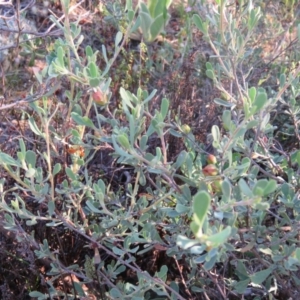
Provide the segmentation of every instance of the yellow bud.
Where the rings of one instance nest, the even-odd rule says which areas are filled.
[[[191,129],[189,125],[185,124],[181,126],[181,130],[186,134],[189,134],[191,131]]]

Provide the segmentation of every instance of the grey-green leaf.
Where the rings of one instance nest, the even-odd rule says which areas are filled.
[[[201,229],[205,219],[207,215],[211,200],[211,198],[209,194],[205,191],[199,191],[194,197],[193,202],[194,220],[195,222],[200,228]]]
[[[0,164],[3,165],[7,165],[20,167],[20,164],[9,155],[5,153],[0,153]]]

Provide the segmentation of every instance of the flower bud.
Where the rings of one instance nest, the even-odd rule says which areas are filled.
[[[212,164],[207,165],[204,169],[203,167],[202,171],[205,176],[216,176],[218,174],[218,170],[216,166]]]
[[[208,164],[216,164],[217,163],[217,159],[216,158],[213,154],[209,154],[207,157],[207,160]]]
[[[214,181],[213,181],[211,185],[212,187],[213,192],[216,193],[221,193],[222,191],[222,182],[224,181],[220,180],[216,180]]]
[[[108,103],[107,94],[103,93],[101,89],[94,89],[92,93],[92,97],[95,103],[101,106],[105,106]]]
[[[185,124],[181,126],[181,130],[186,134],[189,134],[191,131],[191,129],[189,125]]]

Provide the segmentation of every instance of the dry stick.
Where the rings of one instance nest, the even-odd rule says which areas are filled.
[[[210,273],[210,272],[205,270],[206,273],[215,284],[217,287],[219,291],[222,296],[222,297],[224,300],[227,299],[227,298],[223,291],[219,285],[217,281]]]
[[[258,136],[258,140],[266,155],[266,160],[268,160],[272,166],[274,168],[275,168],[278,173],[282,172],[282,170],[274,161],[270,156],[269,152],[265,143],[262,138],[259,138]]]
[[[121,292],[117,286],[110,281],[112,280],[109,280],[109,279],[104,273],[99,270],[97,270],[97,274],[98,272],[102,278],[103,277],[105,280],[106,284],[113,288],[117,289],[120,293],[121,295]],[[100,285],[100,282],[99,283]]]
[[[163,153],[163,163],[166,167],[167,163],[167,153],[165,139],[164,140],[164,135],[161,131],[160,136],[160,137]]]
[[[49,128],[50,126],[50,122],[57,112],[59,108],[59,105],[57,105],[54,111],[51,116],[50,116],[46,122],[43,122],[45,127],[46,146],[47,152],[47,159],[46,159],[48,166],[49,174],[50,174],[49,178],[51,186],[51,200],[54,201],[55,201],[55,185],[52,167],[51,150],[51,141]]]
[[[202,292],[206,300],[211,300],[207,294],[206,291],[203,290]]]
[[[103,250],[108,254],[116,259],[129,268],[138,273],[139,273],[143,274],[146,278],[153,281],[158,284],[162,285],[170,292],[176,295],[178,300],[185,300],[181,295],[167,285],[161,280],[157,278],[151,277],[148,273],[144,272],[140,269],[134,267],[130,264],[119,257],[107,248],[101,244],[96,241],[85,233],[75,227],[73,223],[71,221],[67,220],[61,216],[58,210],[55,210],[58,219],[67,227],[71,230],[76,232],[98,247],[99,248]]]
[[[285,183],[286,181],[280,177],[278,177],[270,173],[269,173],[266,171],[261,167],[253,160],[252,159],[252,163],[256,165],[259,169],[259,171],[268,177],[273,179],[275,180],[279,183]]]
[[[179,264],[177,258],[176,260],[176,256],[174,254],[173,259],[174,259],[179,272],[180,272],[181,280],[185,288],[185,292],[191,297],[192,300],[192,296],[188,288],[185,280],[183,275]]]

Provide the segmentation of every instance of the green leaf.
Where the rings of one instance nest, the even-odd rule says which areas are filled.
[[[77,180],[76,176],[73,172],[69,167],[65,167],[67,168],[65,170],[67,175],[70,179],[75,181],[76,180]]]
[[[93,78],[98,78],[99,76],[99,69],[97,65],[93,62],[90,62],[88,66],[89,76]]]
[[[230,130],[232,122],[231,119],[231,111],[229,110],[224,110],[222,116],[223,125],[224,129],[229,130]]]
[[[134,145],[135,139],[136,130],[138,130],[137,125],[135,121],[135,119],[133,115],[128,115],[127,117],[129,121],[129,134],[130,144],[133,145]]]
[[[134,24],[131,28],[130,32],[133,33],[137,31],[140,26],[141,28],[141,18],[139,14],[138,17],[136,19]],[[134,12],[133,13],[134,15]]]
[[[210,246],[214,248],[224,244],[227,240],[229,237],[231,233],[231,226],[227,226],[225,229],[218,233],[210,236],[206,238],[206,243]]]
[[[253,114],[251,113],[250,115],[250,108],[249,103],[245,100],[243,101],[243,105],[245,116],[245,118],[247,119]]]
[[[193,201],[193,212],[194,212],[193,216],[193,220],[198,227],[198,231],[193,233],[199,238],[202,234],[202,227],[208,212],[211,200],[210,195],[205,191],[200,191],[194,196]],[[193,224],[194,228],[192,230],[197,228]]]
[[[177,203],[175,209],[179,214],[184,214],[189,212],[190,211],[190,207],[189,206],[185,206],[179,203]]]
[[[95,127],[92,121],[86,116],[83,117],[78,114],[79,113],[73,112],[71,114],[72,119],[79,125],[87,126],[92,128],[96,128]]]
[[[30,168],[26,171],[25,176],[25,177],[29,178],[33,178],[35,176],[36,170],[34,168]]]
[[[251,281],[250,279],[245,279],[247,280],[239,281],[238,283],[234,284],[234,287],[236,291],[240,294],[244,294],[245,291]]]
[[[271,179],[270,181],[269,179],[267,186],[266,186],[264,191],[265,195],[267,195],[274,192],[277,188],[277,182],[275,180]]]
[[[156,276],[164,281],[166,280],[166,278],[168,271],[168,267],[165,265],[163,265],[160,270],[160,271],[156,273]]]
[[[127,13],[128,23],[131,23],[133,19],[135,14],[134,12],[135,11],[130,8],[126,8],[128,9]]]
[[[17,157],[20,162],[22,162],[22,166],[25,160],[25,157],[22,152],[17,152]]]
[[[163,15],[163,13],[155,18],[151,24],[149,34],[150,32],[150,35],[148,39],[148,42],[150,42],[154,41],[157,37],[162,31],[164,27],[165,23],[165,19]]]
[[[108,63],[107,53],[105,45],[102,45],[102,51],[103,57],[106,63],[107,65]]]
[[[300,248],[299,247],[297,248],[296,249],[294,253],[294,256],[298,261],[300,264]]]
[[[93,78],[89,77],[88,80],[89,78],[89,85],[92,87],[98,87],[100,85],[101,81],[100,82],[100,77],[97,77]]]
[[[194,23],[201,32],[206,36],[208,33],[208,25],[207,23],[202,21],[202,20],[198,14],[194,14],[192,18]]]
[[[253,104],[253,106],[257,107],[256,108],[256,111],[260,111],[267,102],[268,98],[267,100],[267,94],[265,93],[258,93],[258,94]]]
[[[144,12],[140,12],[139,14],[141,21],[141,29],[144,37],[146,41],[148,41],[150,37],[149,34],[150,27],[152,23],[152,19],[150,15]]]
[[[275,191],[277,187],[277,184],[275,180],[273,180],[262,179],[258,181],[257,181],[253,189],[253,191],[254,195],[259,196],[265,196]]]
[[[212,256],[209,260],[210,261],[206,261],[203,266],[206,271],[207,269],[207,271],[211,269],[215,266],[215,264],[217,261],[217,255]]]
[[[63,48],[60,46],[59,46],[56,51],[57,53],[57,58],[56,62],[58,63],[61,68],[64,68],[65,67],[64,62],[64,58],[65,54]]]
[[[167,12],[166,1],[167,0],[156,0],[157,3],[155,7],[154,13],[154,17],[155,17],[161,14],[162,13],[164,18],[166,19]]]
[[[131,156],[121,148],[116,141],[116,137],[114,136],[112,136],[112,140],[114,148],[117,154],[124,157],[128,158]]]
[[[34,298],[38,298],[38,300],[44,300],[48,299],[49,294],[43,294],[37,291],[32,291],[34,292],[30,292],[29,295],[29,296]]]
[[[215,75],[213,71],[211,70],[206,70],[206,76],[211,79],[213,79],[211,80],[215,79]]]
[[[132,109],[134,108],[131,101],[132,101],[132,94],[128,91],[126,91],[122,86],[120,89],[120,94],[123,101],[123,106],[124,104]]]
[[[243,137],[247,130],[247,128],[245,127],[240,127],[235,131],[234,138],[237,139],[241,137]]]
[[[212,70],[213,71],[214,70],[212,64],[210,62],[206,62],[205,67],[206,65],[206,70]]]
[[[192,239],[187,238],[187,237],[180,235],[177,236],[177,240],[176,242],[179,247],[183,249],[188,249],[200,243],[199,242],[199,241]]]
[[[147,96],[143,102],[143,106],[144,105],[150,101],[155,95],[157,91],[155,88],[151,93],[151,94]]]
[[[237,263],[236,270],[235,272],[239,279],[242,280],[249,279],[249,276],[246,268],[244,264],[241,260],[238,260]]]
[[[117,247],[113,247],[112,249],[115,254],[119,256],[121,256],[125,254],[126,252],[123,250]]]
[[[53,176],[54,176],[60,172],[61,170],[61,164],[60,163],[56,163],[53,169]]]
[[[247,127],[246,128],[247,130],[255,127],[258,126],[259,122],[258,120],[251,120],[251,121],[247,123]]]
[[[177,169],[181,167],[185,161],[188,154],[187,153],[184,149],[178,156],[175,165],[174,163],[174,168]]]
[[[119,48],[119,46],[122,40],[123,36],[122,32],[118,31],[115,38],[115,49]]]
[[[255,87],[251,87],[248,91],[248,95],[251,102],[252,103],[254,103],[256,96],[256,89]]]
[[[90,200],[87,200],[86,203],[87,206],[92,212],[101,214],[102,213],[104,212],[100,210],[95,207]]]
[[[255,202],[254,207],[256,210],[263,211],[268,210],[270,208],[270,204],[267,202],[257,202],[262,200],[258,198],[257,200],[256,198],[256,204]]]
[[[91,47],[92,46],[87,45],[89,46],[86,46],[85,50],[87,58],[88,57],[92,57],[93,55],[93,51]]]
[[[147,135],[143,135],[140,140],[139,145],[141,150],[144,151],[147,149],[148,136]]]
[[[257,196],[263,196],[264,194],[264,188],[258,185],[257,184],[253,190],[254,195]]]
[[[275,267],[271,267],[265,270],[261,271],[260,271],[252,275],[250,275],[250,280],[251,278],[252,283],[256,284],[260,284],[264,281],[265,281],[268,276],[273,272],[274,268]]]
[[[216,104],[221,105],[226,107],[231,108],[235,105],[234,104],[227,101],[219,98],[215,98],[214,101]]]
[[[122,299],[123,297],[123,296],[119,290],[120,289],[114,288],[112,288],[109,292],[110,295],[112,299]]]
[[[224,181],[223,179],[222,186],[222,191],[223,197],[227,198],[228,199],[230,198],[231,192],[231,186],[230,182],[226,179]]]
[[[147,5],[148,3],[147,7],[150,14],[154,19],[155,16],[155,9],[158,4],[159,3],[157,2],[161,0],[150,0],[151,1],[147,1]]]
[[[34,168],[36,167],[36,163],[37,157],[35,152],[31,150],[28,150],[26,153],[26,158],[25,158],[28,165],[29,165],[33,168]]]
[[[19,162],[15,160],[9,155],[5,153],[2,153],[1,151],[0,156],[0,164],[3,165],[15,166],[20,167],[20,166]]]
[[[174,291],[178,293],[177,294],[179,293],[179,284],[174,281],[171,281],[170,284],[170,288],[171,288],[173,292],[172,292],[170,300],[175,300],[179,299],[176,297],[178,296],[174,294]]]
[[[29,125],[32,131],[37,135],[43,137],[43,133],[41,132],[37,126],[37,124],[36,124],[34,119],[32,118],[34,117],[30,117],[28,121],[29,123]]]
[[[83,297],[83,299],[86,295],[81,285],[81,283],[75,281],[74,280],[72,284],[74,285],[75,289],[79,296]]]
[[[161,107],[160,113],[161,111],[162,120],[164,120],[168,113],[169,109],[169,100],[165,98],[163,98],[162,100]]]
[[[280,88],[281,88],[285,85],[286,81],[286,75],[285,74],[281,74],[280,77],[279,82],[280,80]]]
[[[19,139],[19,143],[21,152],[25,158],[26,152],[26,147],[23,139]]]
[[[211,130],[212,132],[212,134],[214,141],[219,143],[220,141],[221,136],[220,135],[220,131],[218,126],[217,125],[213,125]]]
[[[240,179],[238,183],[238,184],[240,188],[242,193],[250,198],[254,196],[253,195],[252,191],[249,187],[244,179]]]
[[[55,209],[55,205],[54,201],[50,200],[49,202],[48,200],[48,212],[49,216],[52,216],[54,213]]]
[[[145,13],[149,15],[150,15],[150,12],[147,6],[144,2],[140,2],[140,10]],[[155,2],[158,0],[154,0]],[[150,6],[150,3],[149,4]]]
[[[131,147],[129,142],[128,137],[125,133],[121,134],[120,133],[117,137],[117,140],[120,145],[126,150],[129,150]]]

